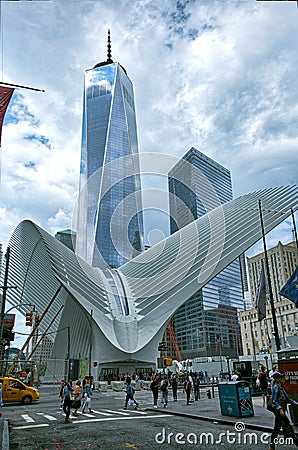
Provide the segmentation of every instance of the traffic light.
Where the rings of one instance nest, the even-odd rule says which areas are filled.
[[[25,325],[28,326],[32,326],[32,320],[33,312],[31,311],[27,312],[26,313],[26,320]]]
[[[98,364],[95,360],[93,363],[93,367],[97,367],[97,363]]]
[[[38,326],[40,322],[40,318],[38,314],[36,314],[35,317],[35,326],[37,327]]]

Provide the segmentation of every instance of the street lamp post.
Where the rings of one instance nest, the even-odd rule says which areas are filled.
[[[229,381],[231,380],[230,367],[230,356],[226,356],[227,365],[228,369],[228,373]]]
[[[268,356],[264,356],[265,361],[267,370],[268,373]]]
[[[1,306],[0,321],[0,374],[3,375],[3,367],[4,353],[6,340],[3,339],[4,326],[5,306],[7,290],[10,288],[16,288],[16,286],[8,286],[8,272],[10,253],[10,247],[7,247],[7,250],[5,255],[6,261],[5,271],[4,276],[4,285],[2,286],[1,287],[3,291],[2,298]]]

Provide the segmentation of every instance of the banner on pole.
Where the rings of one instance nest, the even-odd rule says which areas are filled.
[[[0,86],[0,148],[1,146],[2,128],[5,115],[7,108],[9,104],[14,91],[14,89],[3,86]]]
[[[285,297],[295,303],[295,304],[298,308],[298,266],[297,266],[294,272],[287,282],[283,287],[279,293],[281,295]]]
[[[263,265],[262,267],[259,280],[255,299],[255,307],[257,311],[258,317],[258,321],[259,321],[263,320],[266,316],[266,303],[267,297],[266,280]]]

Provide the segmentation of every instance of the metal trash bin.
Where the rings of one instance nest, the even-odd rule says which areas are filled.
[[[224,382],[218,384],[219,394],[221,413],[223,415],[237,417],[247,417],[254,416],[253,404],[252,401],[250,387],[248,382],[239,380],[239,381]]]

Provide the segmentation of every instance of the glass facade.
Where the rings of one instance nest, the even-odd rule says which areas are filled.
[[[119,63],[100,63],[93,68],[85,71],[83,110],[82,141],[80,172],[80,192],[77,213],[77,234],[76,253],[93,266],[103,268],[108,267],[117,268],[129,260],[143,250],[143,222],[141,200],[141,187],[139,169],[137,133],[133,86],[124,69]]]
[[[243,297],[239,259],[235,261],[183,304],[173,315],[172,322],[178,343],[183,356],[188,357],[220,355],[217,343],[220,337],[222,355],[237,356],[241,344],[238,313],[243,310]],[[232,199],[232,189],[230,172],[228,170],[193,147],[174,167],[169,173],[168,179],[170,196],[169,202],[170,206],[171,233],[175,232],[189,223],[207,213],[216,207]]]

